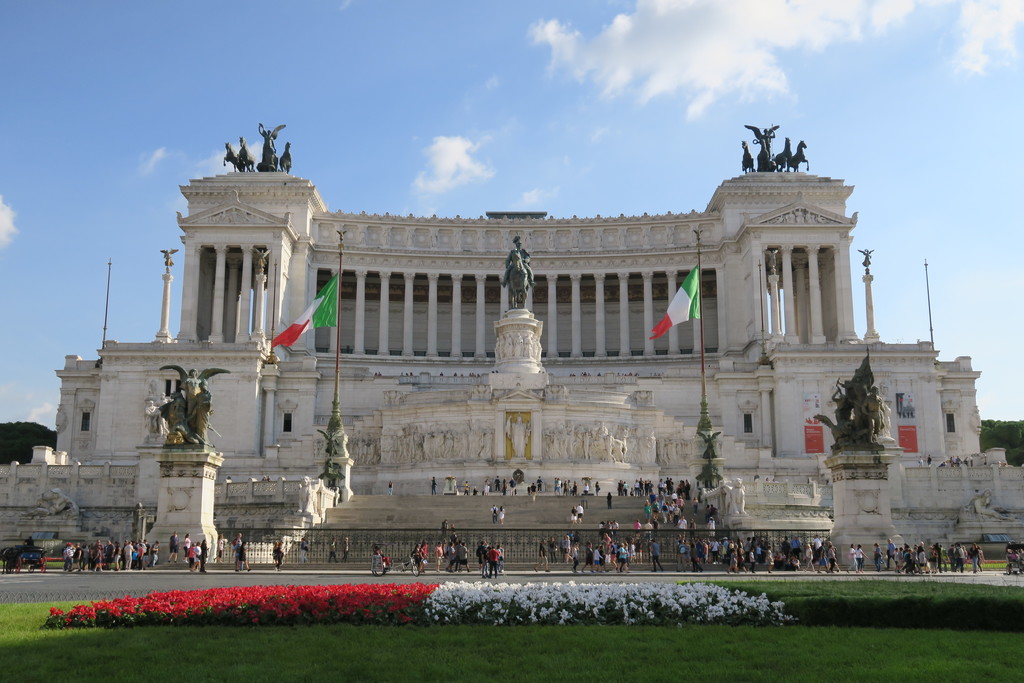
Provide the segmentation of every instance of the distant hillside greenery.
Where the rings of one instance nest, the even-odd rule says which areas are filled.
[[[1006,449],[1007,463],[1018,466],[1024,464],[1024,421],[1014,421],[982,420],[980,439],[982,450],[999,447]]]
[[[0,424],[0,464],[6,464],[16,461],[20,463],[29,463],[32,458],[32,447],[39,445],[56,447],[57,435],[55,431],[37,423],[29,422],[9,422]]]

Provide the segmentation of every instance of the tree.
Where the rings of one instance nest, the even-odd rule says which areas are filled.
[[[1019,466],[1024,464],[1024,421],[1013,421],[983,420],[980,437],[982,451],[991,448],[1006,448],[1006,457],[1009,464]]]
[[[0,464],[6,464],[15,461],[22,463],[31,462],[33,446],[43,445],[52,447],[56,446],[57,435],[55,431],[37,423],[31,422],[9,422],[0,424]]]

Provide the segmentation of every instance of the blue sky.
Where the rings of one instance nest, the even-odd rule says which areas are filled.
[[[152,341],[159,325],[163,249],[179,246],[175,212],[185,207],[177,186],[220,171],[225,140],[259,140],[257,124],[288,124],[279,140],[292,142],[294,174],[313,180],[332,210],[474,216],[496,209],[544,210],[557,217],[703,211],[717,184],[740,173],[739,141],[750,137],[743,124],[780,125],[779,135],[805,140],[812,173],[844,179],[855,187],[848,210],[860,212],[854,247],[874,249],[876,326],[884,342],[912,342],[929,337],[923,262],[929,262],[936,346],[945,360],[969,354],[983,375],[978,384],[982,418],[1024,419],[1016,394],[1021,385],[1019,292],[1024,288],[1020,210],[1021,143],[1016,136],[1024,111],[1021,47],[1024,4],[1016,0],[887,0],[877,1],[700,0],[456,2],[337,0],[331,2],[5,3],[0,12],[0,62],[5,65],[0,108],[5,162],[0,164],[0,309],[10,348],[0,376],[0,421],[34,420],[53,425],[64,354],[95,357],[102,335],[107,259],[113,260],[108,339]],[[863,288],[855,275],[858,334],[864,334]],[[178,267],[171,333],[177,333]]]

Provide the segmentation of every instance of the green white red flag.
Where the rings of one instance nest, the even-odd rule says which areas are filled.
[[[686,277],[670,303],[666,315],[653,329],[651,339],[656,339],[662,336],[673,326],[691,319],[701,319],[699,291],[700,270],[695,267]]]
[[[272,346],[292,346],[306,330],[311,328],[336,326],[337,322],[337,304],[338,274],[336,274],[321,289],[316,298],[297,320],[273,339]]]

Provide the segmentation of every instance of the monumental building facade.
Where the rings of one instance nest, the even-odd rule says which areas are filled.
[[[496,478],[588,480],[607,492],[619,482],[665,477],[697,479],[703,448],[695,437],[701,394],[700,321],[686,321],[654,341],[648,337],[683,279],[697,264],[699,231],[707,389],[710,417],[719,437],[724,478],[746,481],[749,510],[763,497],[764,525],[799,508],[816,528],[828,523],[829,471],[823,464],[832,436],[813,416],[828,411],[837,380],[850,375],[867,354],[891,414],[890,441],[904,452],[892,478],[894,519],[901,520],[901,509],[934,504],[934,475],[908,474],[922,456],[938,461],[978,453],[980,428],[975,385],[978,375],[967,356],[942,361],[930,343],[886,344],[853,307],[853,286],[870,286],[869,273],[853,272],[851,251],[858,216],[846,214],[852,188],[841,180],[802,173],[751,173],[722,182],[703,211],[638,216],[553,218],[541,213],[493,213],[475,219],[332,212],[312,182],[284,173],[232,173],[189,181],[181,190],[188,203],[187,215],[178,215],[180,267],[167,259],[162,319],[153,341],[108,341],[96,356],[66,356],[61,379],[57,450],[83,466],[136,466],[135,499],[155,501],[158,478],[151,454],[162,446],[161,423],[152,413],[177,388],[178,374],[161,366],[228,369],[209,381],[215,400],[210,437],[224,458],[218,481],[300,481],[323,470],[325,428],[332,409],[337,329],[320,327],[270,358],[269,340],[298,316],[339,268],[339,230],[344,232],[341,284],[340,405],[352,467],[348,484],[355,494],[427,492],[431,476],[479,485]],[[515,236],[530,254],[535,283],[525,302],[539,338],[503,336],[496,324],[508,313],[508,294],[498,281]],[[954,516],[977,486],[963,478],[941,497]],[[180,319],[174,332],[168,318],[172,278],[181,278]],[[529,363],[513,367],[501,359],[517,353]],[[887,284],[879,281],[875,295],[886,296]]]

